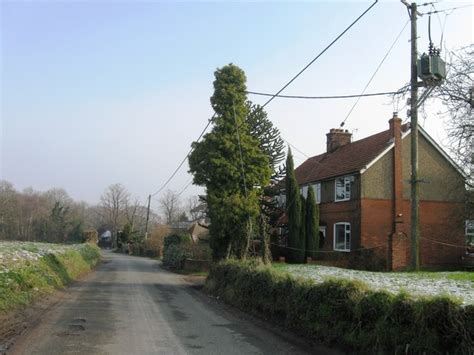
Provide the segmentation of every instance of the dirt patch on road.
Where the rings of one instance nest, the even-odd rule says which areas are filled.
[[[202,288],[204,285],[206,280],[206,276],[188,275],[184,276],[183,277],[184,281],[185,281],[190,284],[194,288]]]
[[[62,291],[58,291],[47,296],[26,307],[17,309],[6,313],[0,313],[0,354],[5,354],[7,350],[11,347],[17,338],[23,334],[29,329],[33,327],[41,321],[45,313],[52,307],[67,297],[66,293]]]

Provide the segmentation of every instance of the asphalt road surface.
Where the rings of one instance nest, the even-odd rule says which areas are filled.
[[[45,313],[40,323],[18,339],[8,353],[15,354],[209,354],[286,354],[327,353],[327,349],[310,349],[300,341],[282,336],[282,332],[214,300],[191,286],[184,277],[161,269],[158,262],[145,258],[134,257],[106,252],[104,256],[104,263],[92,274],[84,280],[74,283],[66,292],[68,296]]]

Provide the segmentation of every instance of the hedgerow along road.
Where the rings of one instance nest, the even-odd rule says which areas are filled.
[[[225,305],[193,287],[183,276],[162,269],[157,261],[104,251],[104,262],[88,277],[73,284],[66,292],[66,297],[46,312],[40,322],[18,339],[8,353],[17,354],[193,354],[283,354],[328,353],[328,349],[308,348],[305,343],[295,338],[283,336],[281,331]]]

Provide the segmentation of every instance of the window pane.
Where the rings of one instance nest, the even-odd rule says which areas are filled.
[[[336,200],[346,199],[345,198],[344,184],[344,180],[343,178],[340,178],[336,179]]]
[[[341,224],[337,224],[339,225],[335,225],[335,249],[345,249],[345,225]]]
[[[474,235],[474,220],[467,220],[466,223],[466,235]]]
[[[315,201],[316,203],[320,203],[321,193],[321,187],[320,183],[318,183],[316,184],[311,185],[311,186],[313,189],[315,197]]]
[[[304,198],[307,198],[308,190],[308,186],[303,186],[302,189],[302,194]]]
[[[345,248],[346,250],[350,250],[350,242],[351,234],[350,225],[348,224],[346,225],[345,226]]]

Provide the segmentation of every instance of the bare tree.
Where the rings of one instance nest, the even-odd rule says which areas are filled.
[[[55,205],[58,201],[61,205],[70,207],[74,202],[73,200],[65,190],[61,188],[54,188],[47,190],[43,195],[48,201],[51,207]]]
[[[474,162],[474,121],[473,110],[471,106],[472,94],[474,87],[474,45],[470,45],[450,54],[450,60],[448,64],[448,71],[446,81],[438,87],[434,96],[440,99],[446,111],[438,113],[444,120],[449,140],[449,150],[460,166],[465,168],[467,174],[472,177],[468,182],[472,188],[474,186],[472,166]]]
[[[474,187],[474,152],[474,131],[473,102],[472,92],[474,89],[474,45],[469,45],[458,50],[450,52],[447,61],[447,78],[437,86],[429,94],[428,99],[421,104],[421,114],[426,116],[433,111],[434,104],[441,104],[442,108],[438,110],[437,114],[439,118],[443,120],[448,137],[448,141],[444,145],[450,154],[457,162],[459,166],[465,170],[467,176],[472,177],[466,182],[472,187]],[[397,104],[406,98],[409,93],[409,85],[406,85],[395,94],[392,101]]]
[[[140,203],[138,199],[134,199],[136,200],[132,203],[127,203],[127,205],[125,209],[125,214],[127,222],[131,227],[131,232],[135,231],[135,226],[137,214],[137,212],[140,206]]]
[[[187,203],[187,211],[191,217],[191,221],[195,221],[205,217],[206,213],[206,204],[198,197],[200,196],[192,196],[188,198]]]
[[[165,222],[169,225],[176,221],[181,213],[181,202],[179,196],[177,192],[171,190],[167,190],[159,201],[161,209],[164,214]]]
[[[100,204],[102,208],[103,217],[111,229],[112,233],[112,239],[113,247],[116,247],[117,239],[117,234],[120,224],[124,220],[125,216],[125,212],[129,202],[129,193],[122,184],[113,184],[107,187],[100,199]]]
[[[14,239],[16,236],[16,224],[18,213],[18,203],[19,195],[12,184],[6,181],[2,180],[0,183],[0,239]]]

